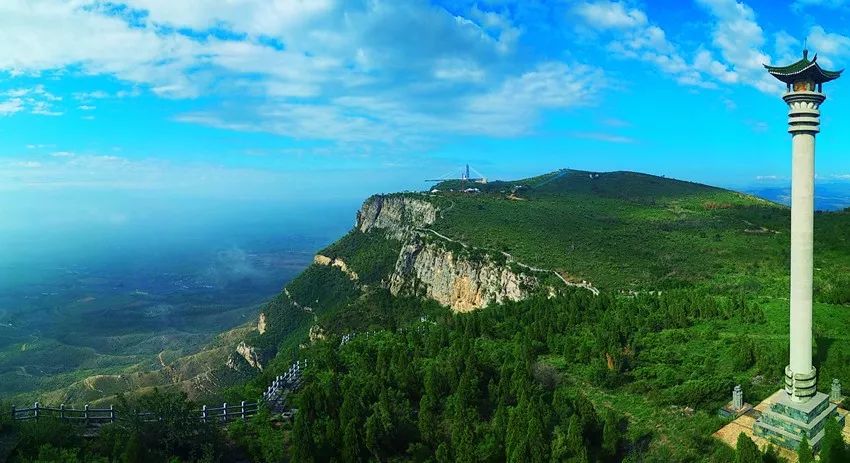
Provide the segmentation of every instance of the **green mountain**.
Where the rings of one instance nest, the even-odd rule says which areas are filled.
[[[345,367],[327,366],[324,374],[338,375],[339,386],[353,388],[338,398],[341,407],[348,395],[370,397],[379,409],[384,398],[370,391],[405,389],[393,377],[394,362],[413,361],[418,388],[406,398],[415,417],[422,415],[432,364],[445,365],[441,399],[448,402],[437,410],[439,434],[448,440],[457,421],[455,401],[465,370],[474,368],[479,420],[470,419],[476,439],[506,439],[505,435],[490,436],[501,408],[491,391],[506,379],[505,365],[528,366],[534,384],[547,383],[544,372],[554,369],[574,402],[589,399],[601,414],[608,410],[632,415],[634,430],[663,429],[646,451],[648,455],[699,455],[701,442],[719,425],[713,417],[734,383],[744,383],[753,402],[778,388],[786,354],[789,229],[790,209],[749,195],[698,184],[629,172],[596,173],[564,170],[529,179],[484,184],[440,183],[430,192],[373,196],[363,204],[353,230],[318,255],[315,263],[264,311],[272,337],[258,336],[249,343],[271,355],[278,340],[287,360],[305,354],[304,346],[293,349],[295,339],[303,342],[308,330],[315,350],[323,352],[322,341],[353,332],[374,331],[388,334],[379,341],[364,340],[341,360]],[[816,294],[820,327],[818,343],[824,378],[850,374],[842,362],[850,352],[834,342],[847,337],[840,329],[850,316],[842,304],[849,302],[846,281],[850,250],[846,244],[850,213],[817,214]],[[420,324],[422,319],[447,327],[441,347],[427,354],[416,351],[441,329],[419,336],[391,335]],[[386,351],[386,382],[379,386],[357,376],[369,372],[356,362],[378,363]],[[475,367],[452,355],[477,355],[488,357]],[[417,442],[431,452],[439,452],[439,439],[423,445],[421,423]],[[381,447],[380,458],[412,454]],[[335,389],[319,376],[317,388],[327,394]],[[523,402],[515,393],[505,406],[513,410]],[[541,400],[551,402],[558,390],[541,393]],[[328,409],[342,430],[346,418]],[[552,438],[558,437],[554,418],[547,425]],[[397,361],[392,346],[407,354]],[[585,442],[590,454],[604,452]],[[532,351],[516,358],[515,349]],[[457,459],[459,449],[446,450]],[[711,452],[724,453],[712,443]],[[354,385],[360,379],[371,386]]]
[[[303,387],[290,402],[299,410],[293,423],[276,424],[263,417],[227,432],[229,445],[256,461],[731,461],[734,452],[709,436],[725,422],[715,415],[735,384],[744,384],[745,400],[755,404],[779,388],[787,356],[788,208],[758,198],[709,186],[629,172],[598,173],[564,170],[528,179],[483,184],[445,181],[428,192],[372,196],[357,213],[355,228],[315,256],[314,263],[263,308],[258,320],[218,342],[216,362],[207,363],[219,389],[199,396],[237,402],[259,394],[296,359],[310,360]],[[844,328],[850,320],[848,284],[850,212],[833,212],[816,216],[816,283],[815,338],[822,390],[836,377],[850,385],[850,340]]]

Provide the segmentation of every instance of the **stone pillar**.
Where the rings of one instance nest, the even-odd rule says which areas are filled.
[[[733,390],[732,399],[732,408],[737,411],[743,409],[743,394],[742,389],[740,385],[736,385]]]
[[[832,384],[830,397],[830,401],[835,402],[840,402],[842,399],[842,394],[841,385],[838,379],[833,379]]]
[[[816,370],[812,364],[812,319],[814,196],[815,135],[819,132],[819,106],[825,99],[824,93],[809,91],[793,91],[785,94],[783,98],[789,106],[789,131],[792,135],[791,281],[790,310],[790,361],[785,371],[786,391],[794,401],[805,402],[816,394]]]

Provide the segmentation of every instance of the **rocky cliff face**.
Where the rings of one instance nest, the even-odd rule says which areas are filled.
[[[421,231],[434,223],[438,217],[438,208],[426,200],[402,195],[382,196],[378,195],[367,200],[357,215],[356,227],[363,233],[377,228],[390,237],[404,242],[388,286],[393,294],[421,294],[453,309],[458,312],[466,312],[508,300],[521,300],[539,285],[537,278],[526,273],[516,273],[507,267],[487,258],[473,260],[434,242],[426,242]],[[331,261],[323,264],[334,265]],[[446,238],[437,236],[437,240]]]
[[[344,273],[353,281],[358,281],[359,279],[358,275],[354,271],[350,270],[346,263],[342,259],[336,258],[332,258],[319,254],[314,257],[314,263],[318,265],[329,266],[337,267]]]
[[[254,347],[249,346],[243,341],[236,347],[236,351],[252,368],[263,369],[259,356],[256,351]]]
[[[414,228],[426,227],[436,222],[438,209],[428,201],[407,196],[397,195],[386,196],[382,195],[377,195],[368,199],[357,213],[356,228],[365,233],[374,228],[383,229],[390,237],[401,240],[406,239]]]
[[[538,281],[535,277],[521,273],[515,273],[505,266],[498,265],[490,259],[474,260],[461,256],[434,243],[426,243],[420,239],[414,239],[403,247],[390,282],[390,291],[396,295],[406,292],[424,292],[425,296],[451,308],[457,312],[466,312],[481,308],[493,303],[501,303],[507,300],[516,301],[527,297],[532,289],[538,286]]]
[[[260,313],[257,325],[257,330],[260,335],[262,335],[266,332],[267,326],[267,318],[265,313],[263,312],[264,313]]]

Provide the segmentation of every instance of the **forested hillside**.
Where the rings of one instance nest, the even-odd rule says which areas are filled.
[[[215,392],[210,398],[234,403],[259,394],[295,360],[308,360],[304,386],[290,400],[297,413],[291,422],[264,415],[225,430],[203,429],[212,445],[158,445],[168,438],[146,429],[118,426],[107,443],[72,444],[26,429],[11,432],[25,437],[11,455],[23,462],[58,448],[88,459],[122,456],[131,443],[142,442],[155,450],[148,461],[164,461],[174,454],[185,461],[227,459],[306,462],[340,461],[495,462],[733,461],[736,452],[710,436],[725,423],[715,412],[728,401],[732,386],[742,384],[747,402],[757,403],[780,387],[787,358],[787,208],[750,196],[706,186],[639,174],[560,171],[531,179],[475,185],[445,182],[435,192],[381,196],[367,199],[354,229],[318,255],[315,262],[263,308],[260,325],[243,340],[263,369],[253,369],[254,379]],[[850,262],[850,213],[818,214],[817,221],[815,339],[822,391],[835,377],[850,385],[850,309],[845,274]],[[182,400],[168,395],[159,402],[178,404]],[[479,193],[458,192],[473,185]],[[771,453],[764,461],[780,461]]]

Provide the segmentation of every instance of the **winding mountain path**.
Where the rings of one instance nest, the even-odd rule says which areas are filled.
[[[576,283],[568,281],[565,277],[555,270],[539,268],[520,262],[512,255],[504,251],[498,251],[511,262],[521,267],[535,272],[552,273],[564,283],[567,287],[576,287],[585,289],[597,296],[600,294],[599,289],[593,286],[592,283],[585,281],[581,283]],[[437,237],[450,242],[458,244],[465,248],[471,247],[467,244],[449,237],[429,228],[417,228],[413,230],[424,233],[430,233]]]

